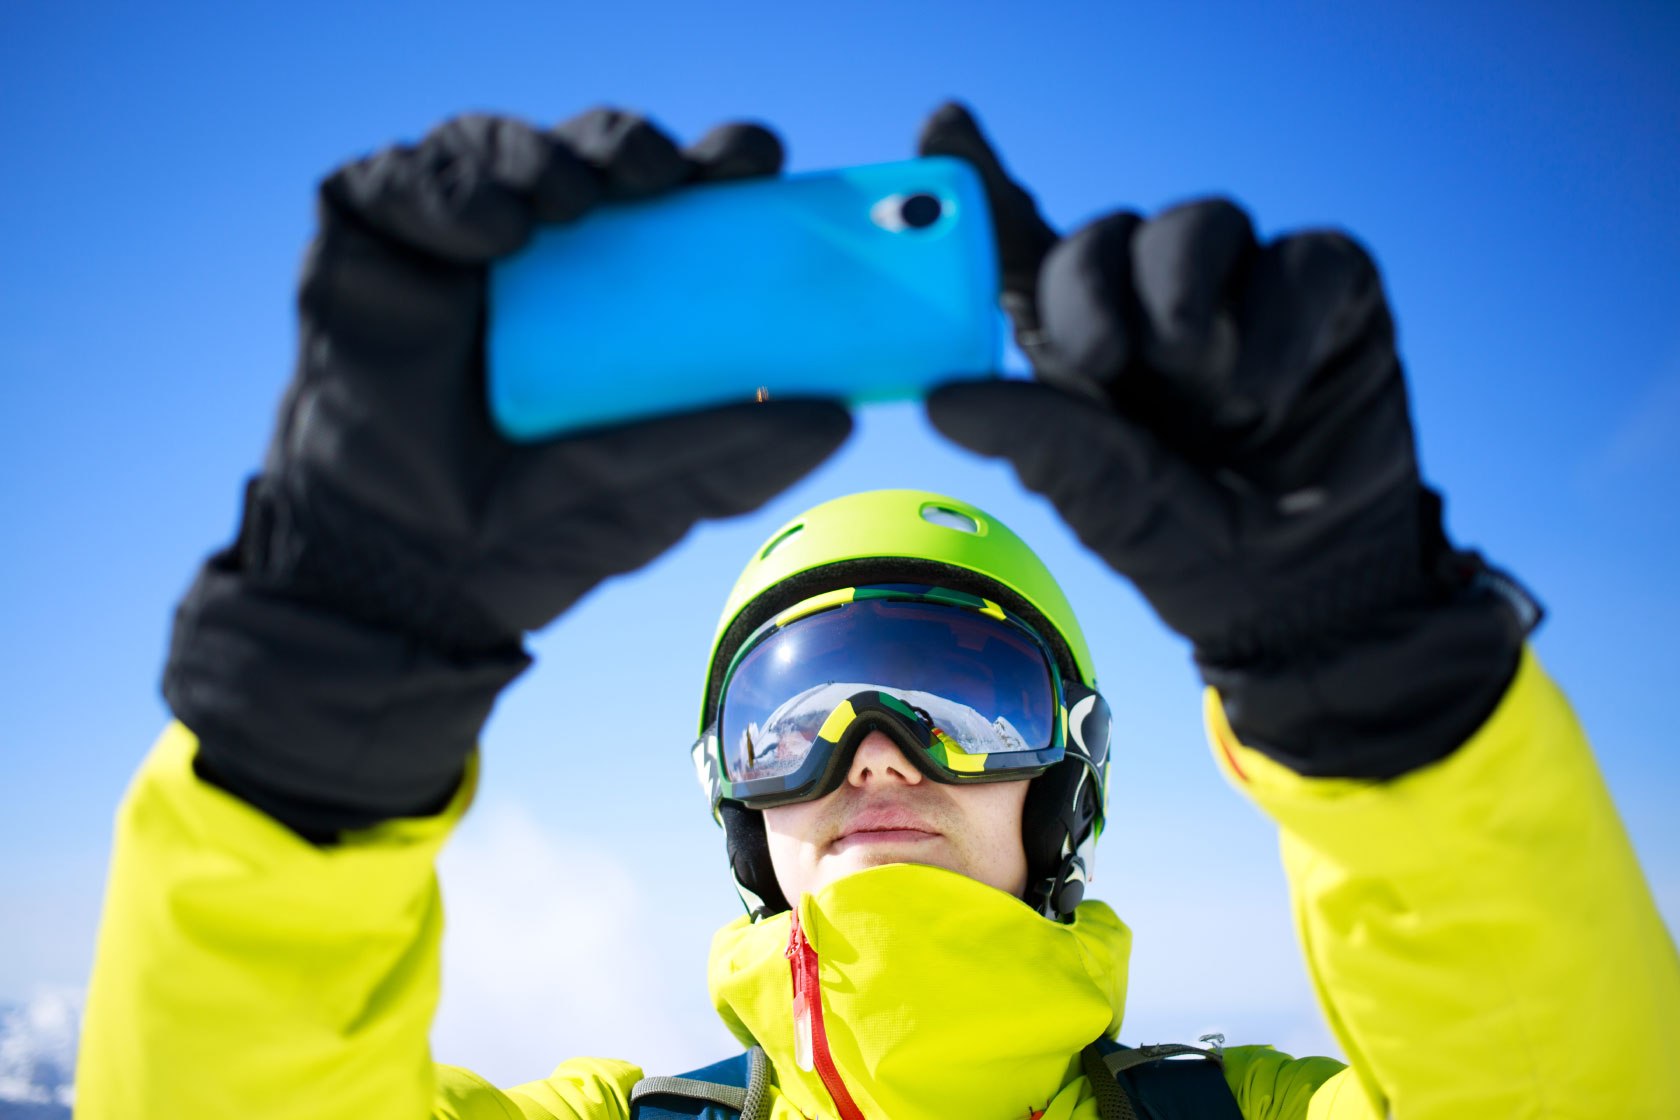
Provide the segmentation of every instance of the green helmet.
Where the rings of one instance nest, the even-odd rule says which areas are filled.
[[[730,594],[719,621],[707,665],[700,720],[702,733],[715,719],[724,674],[738,648],[762,624],[781,611],[812,596],[837,589],[887,583],[927,584],[984,596],[1024,619],[1049,645],[1063,678],[1096,688],[1095,673],[1087,643],[1067,599],[1043,563],[1019,537],[989,514],[963,501],[920,490],[881,490],[848,495],[816,506],[784,524],[753,554]],[[1069,757],[1033,781],[1022,820],[1029,872],[1028,900],[1052,917],[1067,918],[1077,904],[1089,875],[1092,848],[1103,824],[1107,763],[1107,720],[1084,728],[1077,712],[1070,725],[1077,737],[1083,728],[1103,741],[1090,744],[1096,763]],[[769,914],[788,908],[770,864],[762,814],[721,797],[702,771],[717,820],[724,827],[736,884],[750,912]]]

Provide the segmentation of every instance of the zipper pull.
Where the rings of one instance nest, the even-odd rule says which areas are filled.
[[[798,908],[792,910],[792,923],[789,942],[785,955],[789,959],[793,993],[792,1002],[795,1036],[795,1060],[799,1070],[809,1072],[814,1069],[812,1018],[812,999],[821,999],[815,981],[815,954],[802,929]]]

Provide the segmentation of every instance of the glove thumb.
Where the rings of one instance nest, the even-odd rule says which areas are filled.
[[[700,520],[728,517],[753,510],[810,472],[843,443],[851,429],[851,415],[842,404],[824,400],[787,399],[673,415],[597,431],[532,447],[505,468],[497,487],[498,502],[486,515],[483,535],[497,550],[497,579],[475,589],[481,602],[496,616],[520,630],[538,629],[601,580],[639,568],[677,542]]]
[[[925,122],[917,145],[921,156],[950,156],[968,161],[979,173],[988,199],[1000,261],[1004,293],[1023,296],[1030,307],[1036,289],[1039,269],[1047,253],[1057,241],[1057,234],[1042,217],[1033,196],[1010,175],[968,108],[958,102],[942,104]]]

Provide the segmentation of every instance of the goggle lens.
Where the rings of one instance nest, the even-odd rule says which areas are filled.
[[[1059,698],[1047,651],[1029,632],[999,615],[908,597],[859,598],[778,626],[739,657],[725,685],[717,725],[724,770],[729,782],[763,789],[800,771],[831,720],[848,720],[847,699],[866,692],[907,721],[920,723],[927,731],[930,755],[939,767],[958,774],[983,772],[993,756],[1022,756],[1022,764],[1044,763],[1025,756],[1058,746]]]

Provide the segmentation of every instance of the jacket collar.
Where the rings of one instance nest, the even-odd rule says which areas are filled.
[[[1010,896],[955,873],[922,865],[895,864],[850,875],[799,901],[798,925],[814,954],[826,1047],[838,1076],[864,1117],[903,1119],[960,1116],[977,1120],[1017,1120],[1041,1108],[1079,1076],[1079,1050],[1100,1036],[1117,1033],[1123,1011],[1131,933],[1106,904],[1083,902],[1072,925],[1057,925]],[[761,1045],[774,1063],[779,1090],[806,1116],[842,1115],[814,1060],[797,1060],[793,966],[788,955],[795,915],[786,913],[755,923],[743,916],[714,936],[708,982],[719,1016],[743,1045]]]

